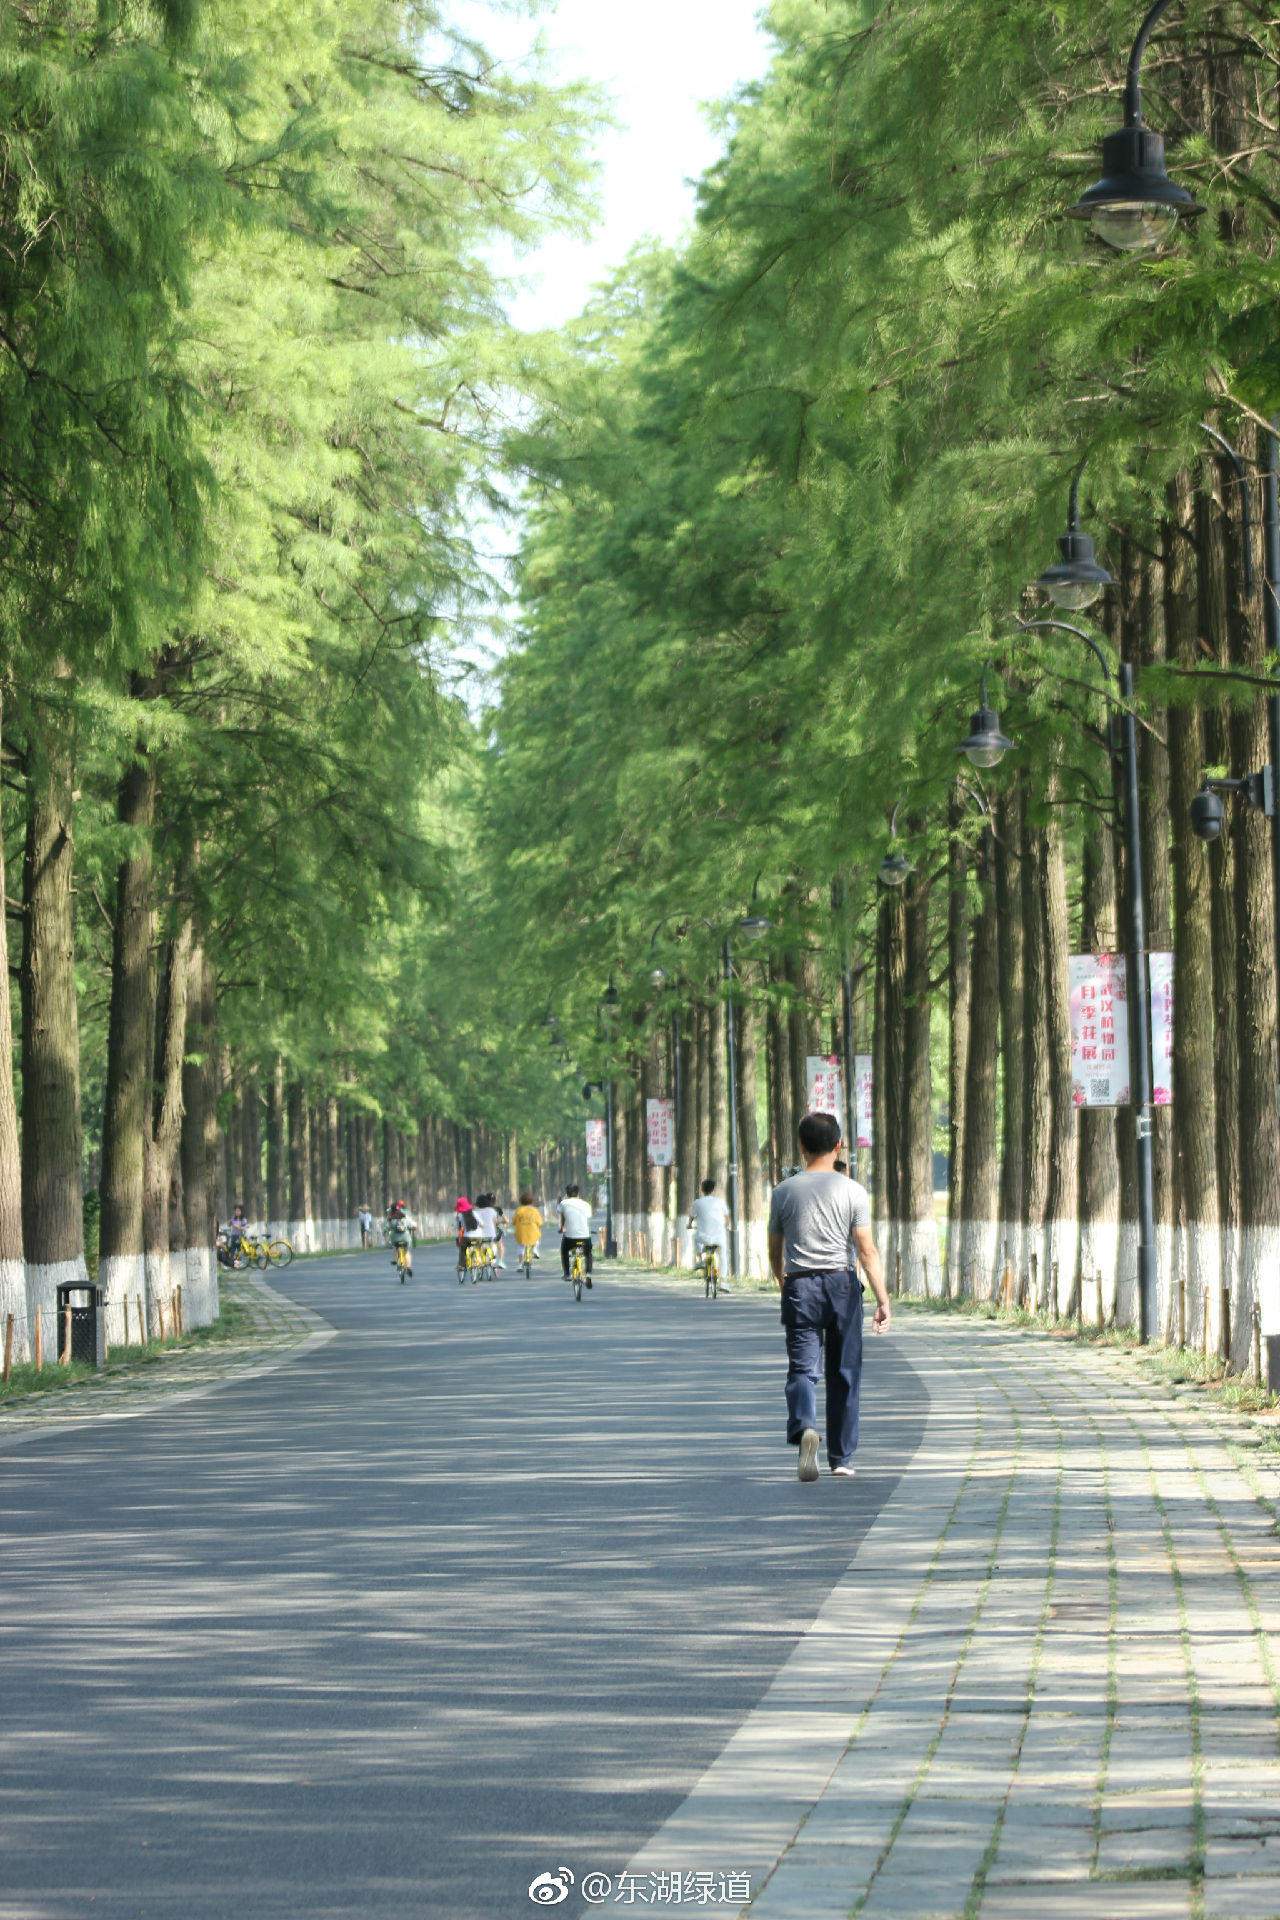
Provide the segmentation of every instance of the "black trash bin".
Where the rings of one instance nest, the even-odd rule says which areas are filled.
[[[99,1368],[105,1364],[106,1352],[104,1294],[101,1286],[86,1281],[58,1285],[56,1289],[57,1351],[59,1363],[65,1361],[68,1329],[68,1308],[70,1312],[70,1360]]]

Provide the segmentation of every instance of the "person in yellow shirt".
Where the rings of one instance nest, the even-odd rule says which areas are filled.
[[[531,1250],[531,1256],[534,1260],[541,1258],[538,1244],[544,1223],[543,1218],[535,1203],[532,1191],[526,1190],[519,1195],[519,1203],[513,1216],[512,1224],[519,1251],[519,1262],[524,1263],[527,1249]]]

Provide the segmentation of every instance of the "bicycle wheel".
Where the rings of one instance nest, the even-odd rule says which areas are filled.
[[[291,1244],[285,1239],[278,1239],[269,1243],[266,1250],[269,1260],[273,1266],[287,1267],[292,1261],[294,1257],[294,1250]]]
[[[266,1247],[263,1243],[256,1249],[251,1258],[251,1262],[258,1271],[265,1271],[269,1263],[269,1255]]]
[[[583,1289],[583,1276],[580,1264],[575,1264],[573,1272],[573,1290],[575,1300],[581,1302]]]

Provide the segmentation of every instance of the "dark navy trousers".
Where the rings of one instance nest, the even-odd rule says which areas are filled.
[[[850,1270],[787,1274],[781,1293],[781,1317],[786,1337],[789,1364],[786,1388],[788,1442],[798,1445],[805,1429],[817,1429],[817,1386],[825,1373],[827,1453],[830,1466],[845,1465],[857,1448],[859,1433],[859,1402],[862,1359],[863,1299],[860,1282]]]

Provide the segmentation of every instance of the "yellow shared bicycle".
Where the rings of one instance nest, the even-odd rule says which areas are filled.
[[[497,1242],[489,1241],[467,1241],[465,1253],[465,1267],[459,1270],[459,1284],[464,1284],[469,1277],[473,1285],[482,1280],[496,1280]]]
[[[275,1268],[287,1267],[294,1258],[294,1248],[285,1238],[271,1241],[251,1235],[241,1235],[241,1244],[246,1262],[254,1266],[260,1271],[266,1270],[269,1266]]]
[[[394,1248],[394,1257],[393,1264],[397,1271],[397,1275],[401,1284],[405,1283],[410,1263],[410,1247],[406,1244],[397,1244]]]
[[[574,1245],[571,1253],[569,1277],[571,1281],[575,1300],[581,1302],[585,1277],[585,1262],[581,1246]]]
[[[714,1299],[718,1297],[720,1277],[719,1249],[713,1245],[704,1248],[698,1260],[704,1277],[704,1297]]]

